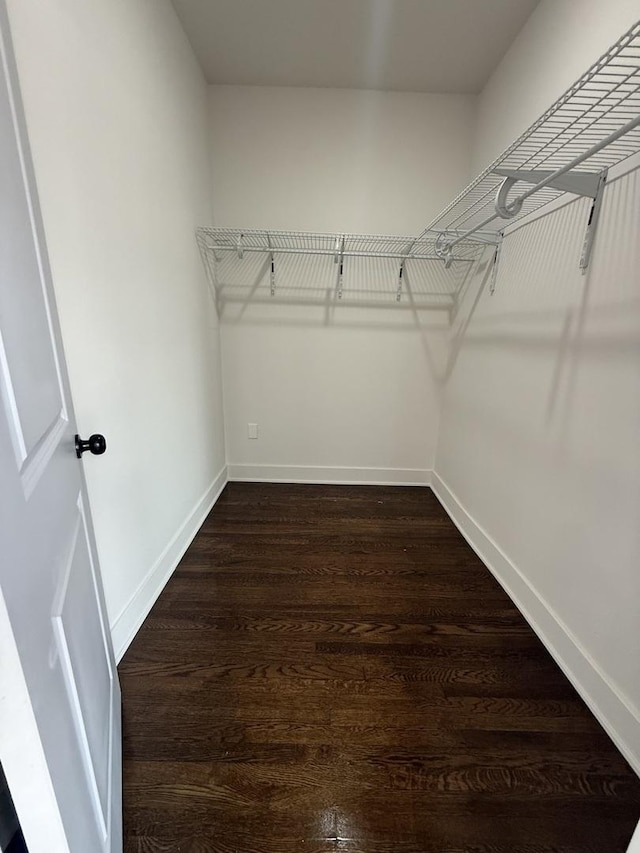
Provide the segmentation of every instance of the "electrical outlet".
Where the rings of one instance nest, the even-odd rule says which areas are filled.
[[[247,423],[247,431],[248,439],[258,439],[258,423]]]

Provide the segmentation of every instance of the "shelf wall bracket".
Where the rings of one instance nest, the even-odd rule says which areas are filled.
[[[490,294],[493,295],[495,291],[497,279],[499,265],[502,248],[503,236],[502,232],[500,232],[495,248],[491,275],[490,290]]]
[[[270,293],[271,297],[275,297],[276,288],[275,265],[275,256],[272,247],[271,237],[268,231],[266,235],[267,242],[270,252]]]
[[[607,176],[607,171],[600,174],[597,190],[592,203],[585,233],[579,265],[582,273],[585,274],[588,268],[590,260],[602,204],[603,197]]]
[[[520,182],[530,183],[535,185],[542,184],[563,192],[568,192],[580,196],[585,196],[595,199],[600,183],[601,173],[587,172],[572,170],[554,178],[554,172],[550,170],[515,170],[496,168],[492,172],[510,180],[503,183],[498,196],[503,205],[509,208],[506,197],[509,191],[515,183]]]
[[[554,173],[543,170],[510,170],[501,168],[493,170],[495,174],[502,176],[504,180],[496,196],[496,211],[502,218],[509,218],[518,214],[522,206],[521,197],[509,202],[508,195],[515,183],[522,181],[536,185],[545,185],[563,192],[568,192],[581,197],[591,198],[592,202],[579,263],[583,275],[588,267],[596,232],[608,170],[603,170],[597,173],[582,172],[573,170],[556,177],[551,177]],[[491,294],[494,290],[495,284],[492,280]]]
[[[400,267],[397,286],[396,299],[397,303],[401,301],[402,293],[403,278],[405,266],[406,258],[401,261]]]
[[[242,259],[244,255],[243,238],[244,235],[241,232],[238,236],[236,247],[237,255],[239,259]]]
[[[344,236],[336,240],[336,252],[334,256],[334,263],[338,264],[337,294],[338,299],[342,299],[343,291],[344,256]]]

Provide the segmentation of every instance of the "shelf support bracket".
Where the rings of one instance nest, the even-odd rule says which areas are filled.
[[[404,276],[404,269],[407,259],[403,258],[400,262],[400,271],[398,274],[398,288],[396,292],[396,302],[400,302],[402,298],[402,283]]]
[[[275,297],[276,288],[275,265],[275,258],[274,253],[272,247],[271,238],[269,232],[267,232],[267,242],[270,252],[270,293],[271,297]]]
[[[502,218],[510,218],[520,213],[524,197],[520,196],[509,202],[508,197],[513,185],[520,181],[532,184],[539,188],[547,186],[557,190],[592,199],[592,203],[584,239],[579,265],[583,275],[588,267],[595,237],[608,170],[595,173],[572,170],[554,177],[555,173],[544,170],[510,170],[501,168],[493,170],[495,174],[502,176],[504,180],[496,196],[496,211]],[[491,293],[494,289],[494,283],[492,282]]]
[[[490,290],[490,294],[493,295],[495,291],[502,246],[503,235],[500,231],[495,248],[491,277]]]
[[[402,296],[402,291],[403,281],[406,263],[409,257],[413,251],[418,240],[417,236],[407,245],[404,251],[400,266],[397,285],[396,301],[400,303]],[[437,250],[437,244],[436,242],[436,252]]]
[[[242,259],[244,255],[243,238],[243,233],[239,233],[236,246],[237,253],[238,259]]]
[[[605,170],[600,176],[597,190],[592,203],[587,224],[579,265],[582,273],[585,274],[588,268],[590,260],[602,204],[603,195],[607,177],[607,173]]]
[[[579,196],[596,197],[602,173],[585,172],[576,170],[572,170],[556,177],[552,177],[555,173],[550,170],[515,170],[496,168],[494,173],[508,179],[503,184],[499,194],[499,198],[505,207],[508,192],[515,183],[520,182],[547,186],[562,192],[568,192]]]
[[[446,232],[441,232],[435,242],[435,252],[438,257],[443,260],[445,269],[449,269],[451,266],[454,260],[452,248],[447,241]]]
[[[402,293],[403,278],[405,266],[406,258],[403,258],[400,265],[397,287],[396,297],[396,301],[399,302],[401,301]]]
[[[337,238],[335,247],[336,251],[333,262],[339,264],[337,284],[337,293],[338,299],[342,299],[343,291],[344,254],[344,236]]]

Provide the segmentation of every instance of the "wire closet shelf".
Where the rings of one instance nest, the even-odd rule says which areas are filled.
[[[497,244],[506,222],[522,218],[566,192],[589,196],[598,202],[608,168],[640,151],[640,20],[626,33],[526,131],[495,161],[489,166],[424,229],[421,236],[434,232],[438,233],[437,252],[445,260],[461,239]],[[583,257],[580,265],[585,267],[589,259]]]
[[[218,296],[233,289],[232,279],[243,257],[258,255],[265,260],[258,276],[249,285],[245,276],[245,292],[253,294],[263,278],[269,282],[271,297],[288,274],[283,257],[305,256],[318,262],[315,269],[298,267],[295,289],[328,293],[331,288],[340,300],[344,292],[361,299],[395,296],[401,302],[404,292],[414,301],[418,297],[446,307],[454,305],[473,266],[487,244],[495,246],[494,284],[503,229],[567,192],[592,199],[580,262],[583,272],[589,264],[608,169],[640,151],[640,20],[624,35],[524,133],[441,212],[418,236],[409,237],[219,228],[197,228],[197,239],[209,278]]]
[[[472,265],[478,251],[477,243],[460,241],[451,259],[453,274],[445,272],[435,248],[435,235],[411,236],[398,236],[270,230],[244,230],[228,228],[202,227],[197,229],[198,244],[211,281],[218,293],[228,297],[233,291],[252,289],[262,281],[269,282],[271,297],[279,292],[326,296],[326,291],[333,291],[337,298],[349,297],[364,301],[378,301],[391,297],[398,301],[409,294],[413,301],[428,301],[433,305],[447,307],[453,304],[459,285]],[[250,256],[254,256],[255,275],[242,277],[240,270]]]

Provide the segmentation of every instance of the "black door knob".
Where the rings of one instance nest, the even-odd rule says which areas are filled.
[[[88,440],[82,440],[77,433],[75,436],[75,445],[77,458],[80,458],[84,452],[88,450],[94,455],[102,455],[106,450],[106,441],[103,435],[99,434],[92,434]]]

